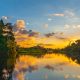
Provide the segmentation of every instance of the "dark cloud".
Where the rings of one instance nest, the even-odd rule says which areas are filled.
[[[38,37],[40,33],[35,31],[29,30],[27,30],[23,28],[24,29],[19,29],[15,27],[14,27],[13,31],[16,33],[17,32],[16,36],[17,35],[21,34],[25,35],[28,35],[30,37],[35,36],[33,37]]]
[[[28,34],[28,31],[24,29],[22,29],[18,31],[20,32],[18,33],[24,34]]]
[[[29,30],[28,33],[29,36],[32,37],[30,36],[38,37],[39,36],[39,32],[35,32],[31,30]]]
[[[50,37],[55,35],[55,33],[53,32],[52,33],[48,33],[44,35],[47,37]]]
[[[45,37],[49,38],[50,37],[55,37],[56,39],[63,40],[69,40],[69,38],[65,37],[63,32],[57,32],[59,33],[55,32],[57,33],[51,32],[53,33],[49,33],[45,34]]]

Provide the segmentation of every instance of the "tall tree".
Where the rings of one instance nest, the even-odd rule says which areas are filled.
[[[11,23],[7,23],[5,26],[2,20],[0,22],[0,79],[3,80],[11,80],[12,76],[13,68],[14,70],[14,65],[16,61],[16,54],[17,56],[16,48],[16,44],[12,29],[12,27]]]

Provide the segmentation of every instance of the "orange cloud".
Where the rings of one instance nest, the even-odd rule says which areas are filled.
[[[41,46],[45,47],[46,48],[62,48],[66,46],[71,42],[69,41],[74,41],[80,38],[78,37],[80,36],[75,36],[78,34],[68,35],[67,32],[65,36],[65,32],[60,32],[52,33],[48,33],[43,36],[38,35],[41,33],[30,30],[26,30],[25,27],[25,21],[23,20],[17,20],[16,24],[15,28],[16,26],[16,31],[14,32],[17,44],[22,47],[30,47],[41,44]],[[65,25],[65,29],[67,29],[71,27],[70,25]],[[65,16],[62,14],[55,14],[55,16]],[[44,28],[48,28],[48,24],[43,25],[46,27]],[[80,25],[76,25],[78,26],[74,26],[79,29],[80,27]]]
[[[21,28],[19,29],[25,28],[25,21],[23,20],[17,20],[16,24],[17,28]]]
[[[18,45],[22,47],[32,47],[40,44],[40,46],[42,46],[46,48],[62,48],[66,46],[71,42],[69,41],[72,41],[76,38],[72,37],[70,37],[66,36],[66,38],[64,37],[59,36],[63,34],[59,34],[57,35],[56,33],[54,37],[54,35],[50,35],[53,37],[49,37],[43,36],[44,37],[40,36],[38,37],[32,36],[28,36],[28,34],[23,34],[19,33],[19,34],[15,36],[16,40]]]

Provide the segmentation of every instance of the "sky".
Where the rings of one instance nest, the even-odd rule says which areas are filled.
[[[21,28],[22,30],[21,26],[25,26],[25,30],[27,30],[27,33],[30,35],[32,35],[32,37],[31,36],[27,38],[31,38],[30,40],[32,40],[33,39],[35,43],[35,36],[31,34],[38,34],[43,35],[45,36],[40,36],[37,38],[36,39],[38,42],[40,39],[40,42],[38,43],[42,44],[42,42],[46,44],[50,43],[49,44],[53,43],[54,46],[53,40],[55,43],[57,39],[57,43],[59,41],[64,42],[65,41],[64,40],[70,41],[73,40],[79,39],[80,29],[80,0],[1,0],[0,3],[0,15],[1,19],[3,16],[3,18],[7,16],[8,17],[8,21],[9,21],[14,24],[17,23],[18,20],[22,20],[21,24],[19,25],[21,25],[19,29],[19,31],[17,31],[18,35]],[[30,31],[29,30],[33,31],[32,32],[32,33]],[[68,41],[67,45],[69,43]],[[63,41],[60,41],[62,40],[63,40]]]

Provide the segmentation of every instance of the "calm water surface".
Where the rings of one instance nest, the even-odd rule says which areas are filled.
[[[38,58],[31,56],[25,55],[27,56],[20,56],[20,57],[17,61],[16,66],[15,64],[15,69],[13,73],[13,80],[80,80],[80,65],[75,62],[74,62],[70,59],[63,55],[50,54],[46,54],[46,55],[40,58]]]

